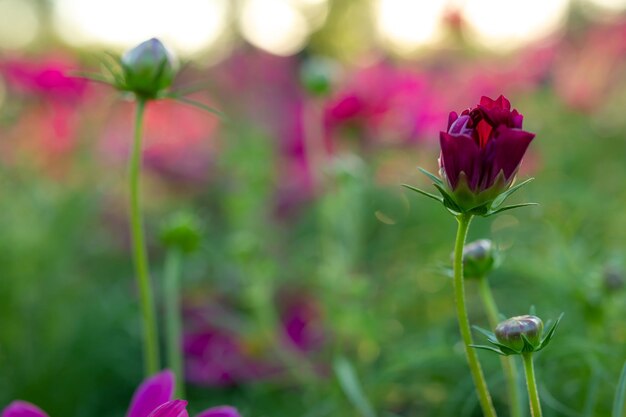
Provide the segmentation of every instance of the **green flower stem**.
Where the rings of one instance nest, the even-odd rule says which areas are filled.
[[[534,371],[534,366],[532,356],[532,352],[527,352],[522,354],[526,379],[531,412],[531,417],[542,417],[542,413],[540,403],[536,382]]]
[[[144,236],[141,203],[140,189],[142,146],[141,142],[143,118],[146,104],[145,100],[139,98],[137,102],[133,143],[129,169],[130,193],[130,219],[133,255],[133,259],[140,298],[140,304],[143,326],[143,344],[144,366],[145,375],[149,376],[159,371],[159,356],[158,333],[153,292],[151,287],[148,262]]]
[[[173,248],[167,251],[165,267],[163,287],[164,296],[166,341],[167,355],[167,367],[173,371],[176,377],[176,398],[185,398],[184,386],[183,357],[181,348],[182,334],[182,322],[180,300],[180,283],[182,254],[180,250]]]
[[[507,394],[509,402],[510,413],[511,417],[522,417],[522,411],[520,393],[518,385],[518,370],[515,361],[514,356],[505,357],[501,355],[501,363],[505,377],[507,386]],[[495,329],[499,322],[499,311],[489,284],[488,278],[484,276],[479,278],[479,291],[491,328]]]
[[[484,376],[478,358],[477,351],[469,346],[473,344],[470,325],[467,313],[465,297],[463,270],[463,250],[472,217],[470,214],[461,214],[457,216],[458,226],[454,252],[454,260],[453,264],[454,272],[454,288],[457,317],[468,363],[479,399],[479,401],[485,417],[495,417],[496,415]]]

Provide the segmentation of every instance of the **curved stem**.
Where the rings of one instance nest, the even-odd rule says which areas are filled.
[[[182,339],[182,323],[180,299],[180,287],[181,265],[182,253],[177,249],[170,249],[167,254],[166,259],[164,275],[163,291],[165,314],[165,321],[167,357],[167,367],[174,372],[176,379],[176,398],[185,398],[184,385],[183,356],[181,347]]]
[[[539,397],[536,383],[534,371],[534,367],[532,357],[532,353],[528,352],[522,354],[526,379],[531,412],[531,417],[542,417],[542,414]]]
[[[518,370],[516,365],[514,356],[505,357],[501,355],[500,359],[507,386],[507,393],[509,404],[510,413],[511,417],[522,417],[522,411],[520,393],[518,382]],[[487,316],[491,328],[495,329],[500,320],[499,315],[499,311],[488,281],[487,277],[484,276],[479,278],[479,291]]]
[[[454,260],[453,264],[454,272],[454,288],[457,317],[468,363],[472,376],[482,410],[485,417],[495,417],[496,415],[484,376],[478,358],[477,352],[468,345],[473,344],[470,325],[467,313],[465,298],[462,255],[464,246],[472,216],[468,214],[462,214],[457,216],[458,226],[454,252]]]
[[[150,281],[148,262],[144,237],[140,190],[142,145],[141,143],[143,119],[146,103],[143,99],[138,99],[137,104],[134,131],[134,137],[129,167],[130,203],[130,220],[134,267],[140,298],[140,304],[143,326],[143,344],[144,366],[145,375],[149,376],[159,371],[159,354],[158,335],[154,299]]]

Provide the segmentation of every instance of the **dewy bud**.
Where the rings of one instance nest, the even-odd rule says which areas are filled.
[[[543,331],[543,323],[541,319],[535,316],[529,315],[523,315],[510,318],[498,324],[494,332],[498,342],[517,352],[523,351],[525,346],[523,336],[529,341],[533,348],[539,347],[541,343],[541,338]]]
[[[169,87],[172,83],[178,69],[178,64],[172,53],[156,38],[152,38],[127,51],[121,58],[121,63],[124,73],[125,89],[133,92],[139,96],[145,98],[155,98],[159,92]]]
[[[496,265],[496,250],[492,241],[487,239],[482,239],[469,243],[464,247],[463,252],[464,278],[477,278],[484,277],[492,271]]]

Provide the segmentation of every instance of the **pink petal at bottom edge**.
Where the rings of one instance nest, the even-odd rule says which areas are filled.
[[[2,412],[1,417],[49,417],[46,413],[38,407],[31,403],[24,401],[17,400],[10,403]]]
[[[237,410],[233,407],[229,406],[217,406],[219,407],[214,407],[206,410],[197,415],[196,417],[241,417]]]

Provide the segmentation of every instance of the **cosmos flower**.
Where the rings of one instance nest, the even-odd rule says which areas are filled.
[[[455,112],[450,112],[447,131],[440,133],[441,154],[439,159],[440,167],[440,175],[447,190],[461,211],[469,211],[487,206],[511,186],[526,151],[535,135],[522,129],[523,116],[515,109],[511,110],[511,104],[505,97],[501,96],[494,100],[484,96],[475,108],[465,110],[459,115]]]
[[[171,371],[167,370],[146,379],[136,390],[131,401],[126,417],[189,417],[186,408],[187,402],[179,399],[173,400],[174,384],[174,376]],[[2,412],[1,417],[49,417],[46,413],[35,405],[28,402],[16,400],[9,404]],[[236,409],[228,406],[219,406],[201,412],[197,417],[240,417]]]

